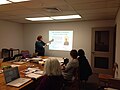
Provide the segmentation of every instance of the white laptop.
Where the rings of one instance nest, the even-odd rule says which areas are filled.
[[[2,61],[3,63],[3,58],[0,58],[0,75],[3,71],[1,67]]]
[[[18,87],[19,87],[30,81],[32,79],[26,78],[20,78],[19,71],[18,72],[18,67],[14,67],[6,70],[4,70],[4,74],[5,80],[7,85]]]

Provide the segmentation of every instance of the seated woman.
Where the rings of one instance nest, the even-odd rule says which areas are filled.
[[[79,66],[79,63],[77,57],[77,50],[71,50],[70,53],[71,58],[72,56],[72,60],[70,60],[68,64],[65,66],[64,65],[63,71],[63,75],[65,80],[68,81],[72,81],[73,77],[75,73],[74,74],[75,68],[76,70]]]
[[[61,68],[60,64],[58,60],[54,58],[50,59],[48,59],[45,63],[44,70],[44,74],[40,79],[39,85],[37,86],[36,90],[60,90],[63,86],[63,79],[64,81],[62,74]]]

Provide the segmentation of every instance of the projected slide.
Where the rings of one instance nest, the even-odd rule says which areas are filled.
[[[49,46],[49,49],[52,50],[61,50],[68,51],[72,50],[72,46],[73,36],[73,31],[49,31],[49,40],[55,39],[54,40]]]

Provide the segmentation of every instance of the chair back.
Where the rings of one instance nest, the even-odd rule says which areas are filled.
[[[5,48],[3,48],[1,54],[2,59],[3,57],[3,62],[5,62],[11,60],[10,51],[9,49]]]
[[[62,63],[62,67],[64,64],[66,66],[69,61],[69,59],[67,58],[63,58],[64,60],[63,65]]]
[[[23,58],[29,58],[30,56],[29,51],[27,50],[21,50],[21,55],[22,53]]]
[[[1,55],[2,53],[1,57],[2,55],[2,58],[6,58],[10,57],[10,50],[5,48],[3,48],[2,51]]]
[[[19,61],[21,60],[23,56],[21,55],[23,54],[17,54],[13,56],[12,60]]]

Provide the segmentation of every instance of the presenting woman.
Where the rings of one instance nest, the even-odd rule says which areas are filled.
[[[43,39],[41,35],[40,34],[37,38],[37,41],[35,43],[35,53],[37,53],[37,56],[44,56],[45,52],[45,46],[50,45],[48,44],[52,44],[50,43],[54,41],[53,39],[47,43],[46,43],[41,39]]]
[[[44,48],[46,44],[43,40],[42,42],[42,36],[41,35],[37,37],[37,41],[35,43],[35,54],[36,52],[38,56],[44,56],[45,50],[45,48]]]

